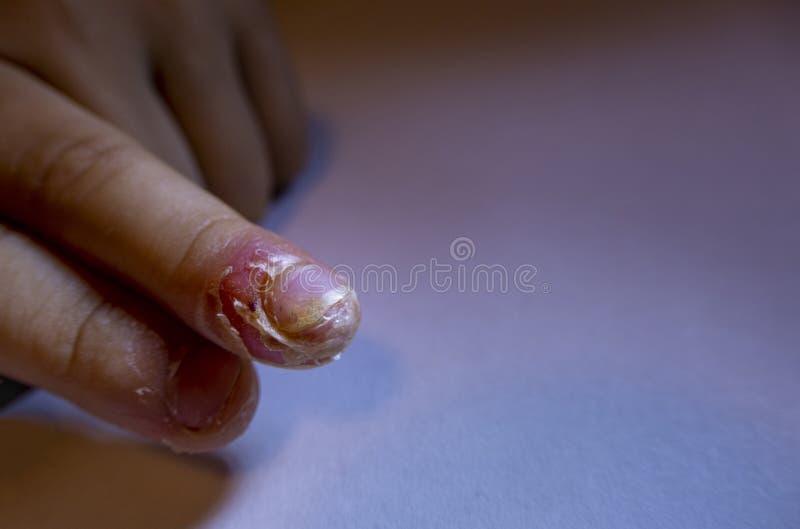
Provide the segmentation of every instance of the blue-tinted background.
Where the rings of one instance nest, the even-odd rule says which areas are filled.
[[[415,264],[457,263],[450,255],[451,240],[468,236],[476,253],[463,264],[534,265],[536,293],[436,292],[425,280],[408,293],[361,292],[364,320],[361,332],[341,361],[318,371],[297,373],[262,368],[262,406],[248,434],[215,457],[185,458],[142,444],[40,391],[25,398],[0,420],[4,447],[0,467],[24,469],[25,483],[0,482],[0,516],[55,527],[119,527],[310,528],[397,527],[791,529],[800,527],[800,208],[800,36],[796,9],[789,3],[751,2],[558,2],[470,6],[461,2],[404,2],[378,8],[367,2],[281,2],[277,14],[296,61],[314,117],[314,157],[300,183],[264,222],[328,261],[362,271],[369,265],[392,264],[404,280]]]

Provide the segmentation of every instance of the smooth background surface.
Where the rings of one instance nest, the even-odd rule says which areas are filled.
[[[369,3],[281,3],[277,10],[316,117],[314,159],[298,186],[273,211],[267,224],[329,261],[360,269],[369,264],[392,264],[403,274],[433,258],[450,264],[449,245],[459,235],[473,239],[477,253],[466,264],[536,265],[537,293],[437,293],[424,281],[412,293],[362,292],[363,330],[341,361],[319,371],[296,373],[261,368],[263,396],[260,410],[249,432],[226,451],[206,458],[177,457],[96,422],[52,396],[37,391],[0,417],[0,468],[24,469],[26,482],[11,483],[0,474],[0,527],[35,521],[42,527],[285,528],[409,527],[787,529],[800,527],[800,87],[798,13],[789,3],[563,3],[467,7],[462,3],[404,3],[376,10]]]

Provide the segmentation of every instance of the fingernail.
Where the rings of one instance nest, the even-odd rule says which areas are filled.
[[[169,410],[177,421],[186,428],[193,430],[204,430],[216,426],[224,412],[242,369],[241,359],[224,350],[212,346],[190,352],[185,355],[170,378],[167,390],[167,399]]]
[[[265,300],[265,309],[277,330],[298,344],[302,344],[304,351],[298,349],[290,360],[294,365],[320,365],[329,361],[331,357],[342,350],[352,338],[360,322],[360,308],[355,292],[345,284],[330,270],[314,264],[291,268],[281,275]]]
[[[211,301],[210,306],[217,320],[246,350],[252,358],[271,364],[286,367],[306,368],[327,363],[336,358],[352,339],[360,323],[360,307],[355,291],[330,269],[299,253],[295,254],[282,247],[263,248],[256,242],[244,246],[221,275],[220,280],[210,285]]]
[[[269,292],[267,311],[271,316],[277,328],[283,332],[291,334],[298,334],[310,329],[322,322],[335,305],[343,301],[348,295],[349,289],[341,283],[329,272],[316,265],[306,265],[295,268],[291,268],[283,274],[278,282]]]

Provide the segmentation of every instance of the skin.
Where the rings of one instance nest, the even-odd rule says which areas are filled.
[[[325,363],[348,343],[358,324],[358,303],[348,290],[332,295],[330,279],[317,296],[290,290],[267,298],[243,278],[277,254],[285,262],[328,269],[289,242],[252,224],[278,187],[287,184],[302,162],[305,150],[305,119],[265,4],[258,0],[170,0],[0,0],[0,277],[0,374],[53,391],[98,416],[181,451],[212,450],[242,434],[255,410],[259,391],[251,358],[286,367],[311,367]],[[234,307],[263,308],[278,345],[252,314]],[[293,275],[269,268],[280,283]]]

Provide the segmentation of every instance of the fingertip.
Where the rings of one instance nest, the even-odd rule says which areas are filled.
[[[186,356],[170,379],[165,397],[165,407],[169,416],[165,423],[169,425],[169,430],[161,441],[177,452],[204,452],[221,448],[237,438],[246,430],[254,415],[258,403],[259,387],[255,370],[251,362],[221,349],[215,347]]]
[[[236,244],[231,246],[223,267],[212,277],[206,287],[206,319],[218,340],[231,350],[235,350],[257,361],[284,368],[307,368],[326,364],[342,352],[357,331],[360,321],[360,308],[356,292],[334,270],[324,265],[290,243],[262,230],[250,230]]]

